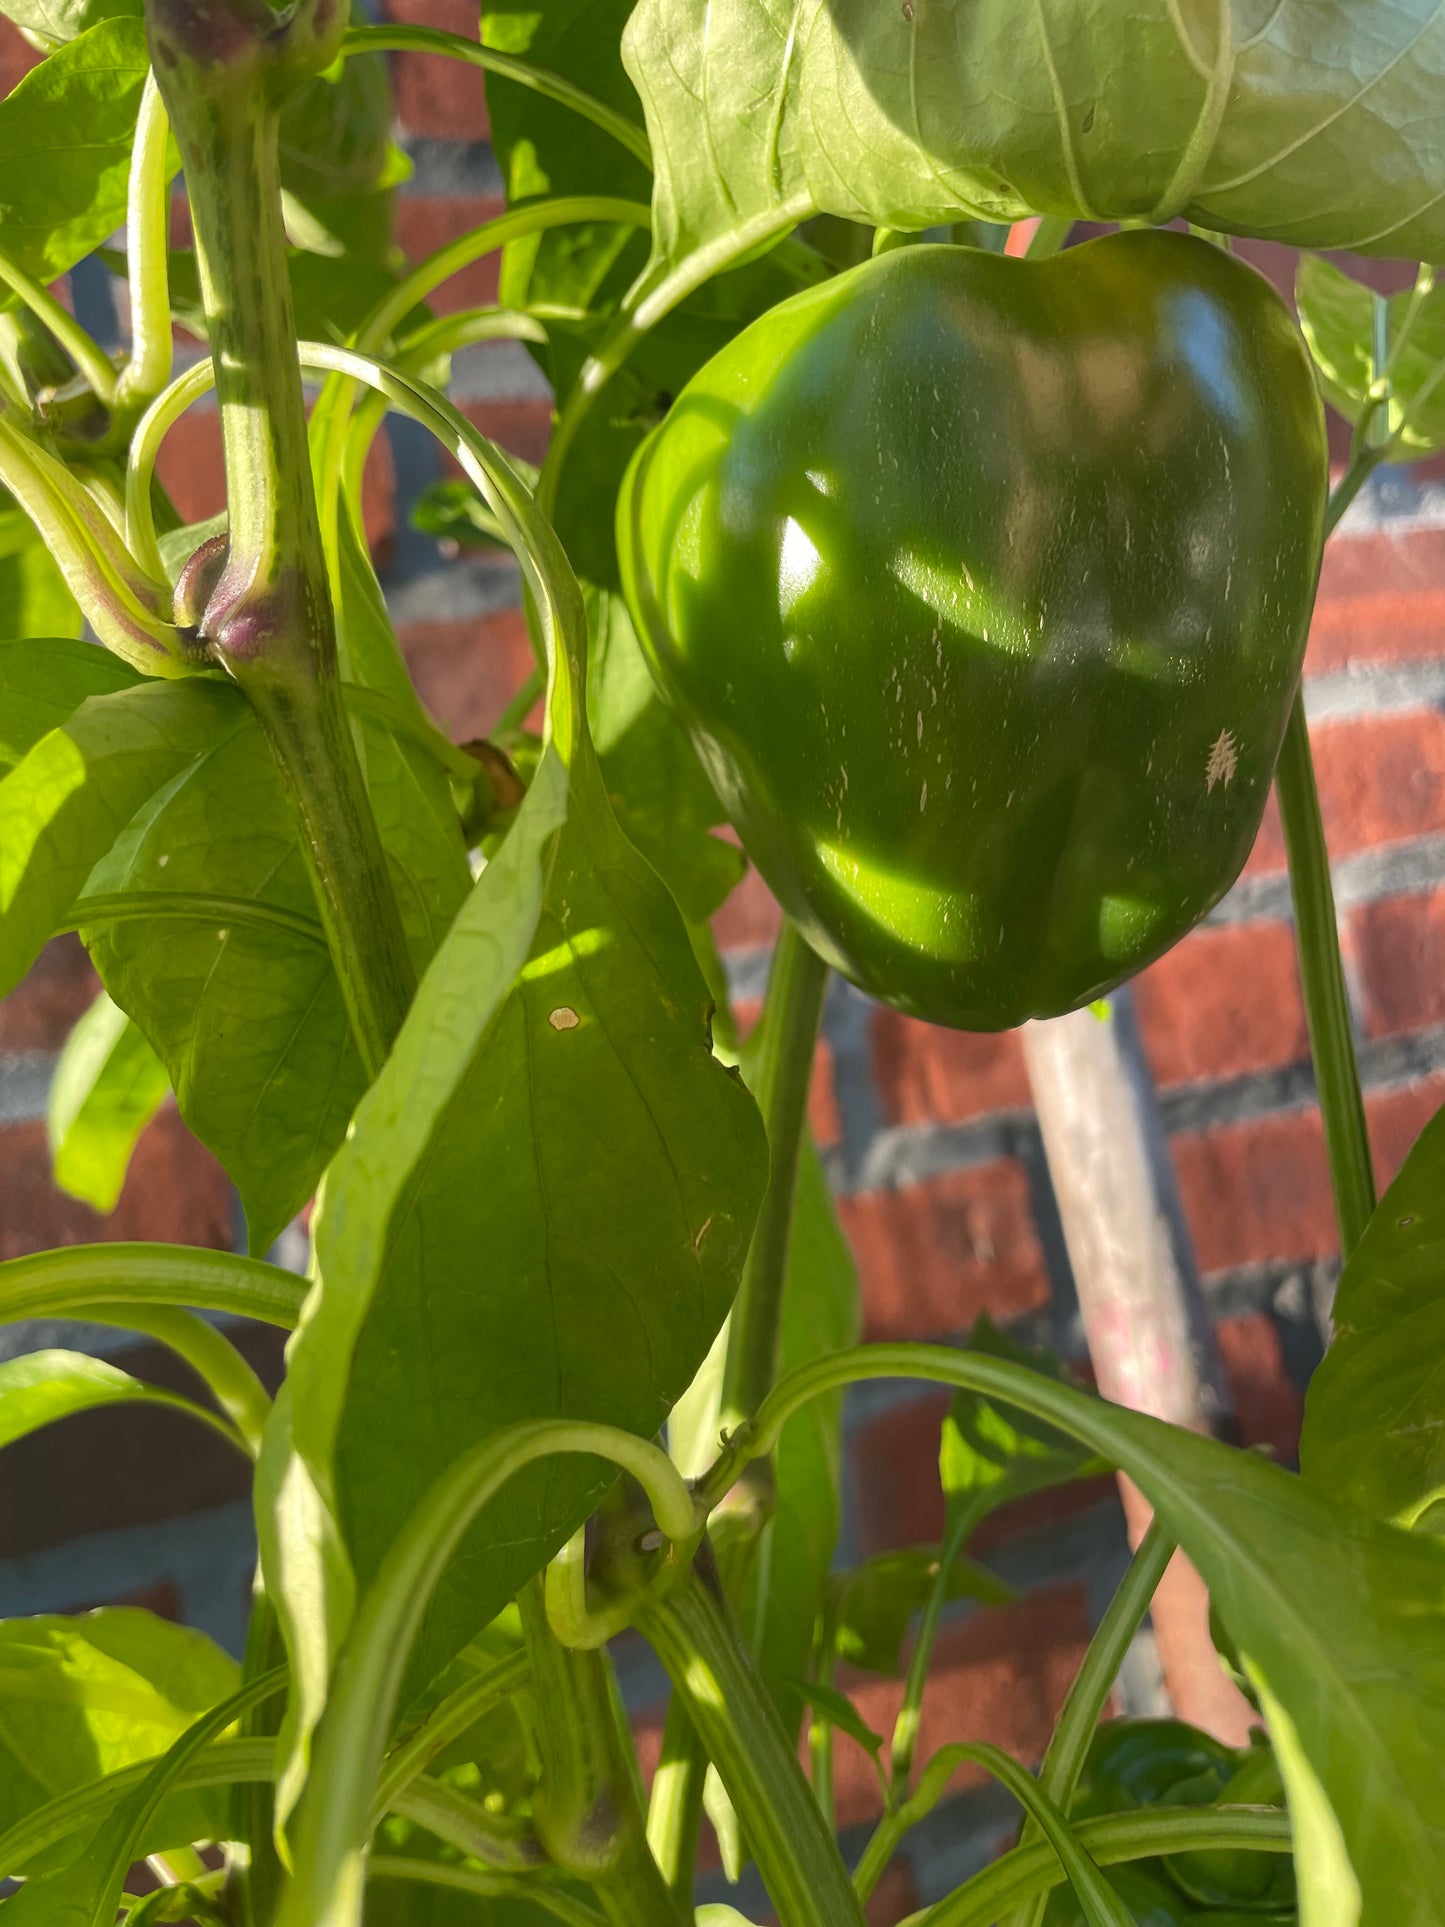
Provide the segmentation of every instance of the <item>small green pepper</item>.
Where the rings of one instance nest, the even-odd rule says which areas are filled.
[[[1185,934],[1229,889],[1255,838],[1299,674],[1321,551],[1327,468],[1322,408],[1305,348],[1286,309],[1256,272],[1206,243],[1173,232],[1127,231],[1033,262],[932,244],[897,249],[786,301],[746,328],[694,377],[634,459],[619,498],[619,556],[633,619],[660,687],[681,715],[751,858],[812,946],[852,980],[898,1008],[960,1028],[996,1029],[1081,1006],[1120,982]]]

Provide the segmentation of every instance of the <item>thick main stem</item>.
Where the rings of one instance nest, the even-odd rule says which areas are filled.
[[[764,1026],[755,1091],[767,1132],[771,1159],[770,1176],[734,1307],[723,1381],[720,1422],[728,1430],[752,1414],[770,1390],[775,1376],[783,1297],[802,1134],[804,1128],[815,1047],[829,970],[790,922],[784,924],[775,952],[762,1022]]]
[[[325,63],[343,22],[330,20],[327,0],[279,24],[263,0],[151,0],[148,17],[155,70],[184,161],[217,384],[227,480],[229,547],[217,581],[206,582],[201,635],[253,704],[300,827],[322,917],[356,1038],[369,1072],[380,1069],[405,1013],[414,984],[396,903],[338,684],[334,619],[314,496],[280,198],[278,128],[280,105],[295,84]]]
[[[842,1860],[767,1689],[733,1619],[705,1540],[689,1574],[659,1597],[647,1596],[635,1622],[662,1660],[734,1804],[778,1916],[789,1927],[864,1927],[861,1908]]]
[[[1343,1257],[1348,1257],[1362,1234],[1376,1203],[1373,1170],[1338,936],[1330,870],[1302,696],[1297,692],[1290,714],[1275,779],[1286,845],[1295,921],[1297,955]]]
[[[533,1581],[518,1597],[531,1675],[531,1689],[541,1715],[537,1730],[544,1774],[533,1798],[533,1819],[539,1839],[556,1865],[590,1885],[612,1927],[685,1927],[691,1912],[670,1892],[649,1849],[642,1812],[634,1791],[607,1677],[608,1661],[600,1650],[578,1650],[560,1645],[549,1627],[540,1581]]]

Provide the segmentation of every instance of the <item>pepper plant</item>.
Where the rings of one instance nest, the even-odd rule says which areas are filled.
[[[1389,303],[1306,252],[1295,322],[1229,247],[1232,234],[1431,261],[1445,244],[1445,130],[1429,103],[1445,27],[1426,1],[1020,8],[983,1],[562,1],[486,12],[481,44],[426,27],[350,24],[332,0],[4,1],[47,58],[0,107],[0,481],[7,492],[0,662],[0,991],[58,930],[80,930],[106,989],[64,1053],[51,1117],[61,1180],[104,1207],[167,1090],[238,1186],[253,1256],[138,1243],[63,1249],[0,1266],[3,1316],[88,1319],[148,1334],[194,1369],[192,1400],[73,1351],[33,1352],[0,1368],[0,1443],[95,1404],[164,1399],[252,1460],[260,1556],[245,1660],[133,1609],[0,1624],[0,1869],[5,1927],[191,1919],[250,1927],[555,1919],[636,1927],[742,1918],[695,1898],[704,1807],[732,1873],[751,1859],[785,1927],[854,1927],[900,1840],[972,1763],[1019,1801],[1019,1844],[922,1915],[931,1927],[1301,1920],[1308,1927],[1427,1927],[1445,1918],[1445,1554],[1440,1547],[1443,1124],[1435,1120],[1377,1210],[1298,676],[1322,541],[1375,466],[1445,444],[1445,310],[1429,269]],[[805,1123],[805,1092],[829,965],[933,1020],[995,1027],[1085,1004],[1178,939],[1231,885],[1274,779],[1286,827],[1303,979],[1345,1262],[1334,1344],[1309,1393],[1302,1473],[1105,1403],[985,1328],[966,1346],[857,1344],[856,1283]],[[1128,1474],[1155,1510],[1035,1771],[967,1733],[923,1759],[918,1714],[944,1605],[1003,1591],[967,1548],[997,1504],[1106,1466]],[[360,475],[388,410],[429,429],[463,472],[421,504],[423,525],[513,552],[538,665],[481,744],[449,742],[410,682],[363,539]],[[508,209],[403,273],[390,257],[386,49],[483,67]],[[954,1388],[940,1448],[946,1539],[836,1574],[839,1402],[848,1384],[892,1376]],[[1176,1545],[1209,1584],[1223,1657],[1261,1713],[1255,1745],[1237,1753],[1174,1723],[1097,1723]],[[498,338],[526,342],[558,398],[540,473],[488,442],[446,397],[450,355]],[[741,873],[723,806],[788,911],[760,1025],[741,1048],[707,922]],[[166,432],[214,385],[225,449],[226,516],[183,527],[154,473]],[[114,361],[49,290],[122,223],[130,350]],[[634,1627],[672,1681],[660,1763],[645,1795],[607,1649]],[[878,1760],[883,1817],[851,1870],[835,1843],[832,1747],[841,1728]],[[896,1672],[916,1620],[894,1733],[871,1735],[836,1683],[840,1661]],[[293,1333],[275,1403],[207,1313],[261,1319]],[[485,254],[501,254],[498,301],[438,317],[429,297]],[[1317,379],[1356,437],[1329,497]],[[315,1195],[305,1280],[264,1256]],[[1183,234],[1123,233],[1052,258],[1078,220]],[[172,319],[207,340],[209,356],[173,375]],[[167,248],[177,166],[195,245]],[[1036,216],[1027,260],[998,258],[1010,225]]]

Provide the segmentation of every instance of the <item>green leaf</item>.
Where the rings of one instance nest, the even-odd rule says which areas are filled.
[[[891,1675],[898,1673],[903,1643],[913,1616],[923,1608],[937,1580],[941,1547],[922,1544],[878,1554],[851,1572],[840,1582],[835,1637],[837,1656],[860,1668]],[[945,1599],[973,1598],[993,1605],[1013,1599],[1014,1590],[972,1559],[956,1557],[949,1570]]]
[[[137,1022],[174,1081],[179,1108],[188,1125],[220,1158],[242,1195],[253,1251],[263,1252],[311,1195],[366,1084],[340,990],[317,919],[314,894],[297,829],[259,728],[243,700],[232,696],[231,727],[143,807],[90,877],[86,899],[120,900],[128,914],[82,928],[108,992]],[[460,827],[443,777],[426,755],[367,720],[362,727],[370,791],[414,960],[423,970],[470,883]],[[192,908],[195,898],[219,897],[253,909],[255,920]]]
[[[410,163],[390,139],[394,107],[387,63],[379,54],[352,54],[341,65],[306,82],[282,113],[280,145],[281,177],[290,237],[308,250],[327,256],[349,255],[383,268],[392,251],[393,189],[412,172]]]
[[[74,1860],[61,1869],[31,1877],[7,1904],[10,1927],[113,1927],[128,1868],[145,1850],[145,1841],[199,1754],[248,1707],[274,1694],[282,1682],[279,1672],[250,1682],[191,1722],[133,1790],[121,1799]]]
[[[1428,1125],[1376,1210],[1342,1274],[1333,1308],[1335,1338],[1309,1384],[1301,1443],[1301,1463],[1305,1476],[1351,1509],[1436,1533],[1445,1532],[1445,1111]]]
[[[0,230],[6,255],[35,280],[47,284],[66,272],[124,222],[130,154],[143,85],[149,68],[144,21],[122,17],[92,26],[29,72],[0,104]]]
[[[1058,0],[1022,9],[1011,0],[880,6],[872,0],[641,0],[623,36],[624,61],[643,101],[656,169],[654,228],[658,260],[671,266],[698,250],[759,244],[817,211],[911,231],[971,216],[1005,222],[1033,212],[1097,220],[1186,218],[1208,228],[1303,245],[1430,260],[1445,254],[1445,128],[1421,109],[1445,56],[1445,18],[1431,0],[1325,0],[1306,8],[1233,0],[1205,9],[1147,0],[1123,13],[1090,0]]]
[[[794,1695],[814,1711],[820,1719],[856,1741],[878,1765],[883,1744],[883,1736],[869,1728],[850,1699],[840,1690],[818,1682],[792,1681],[791,1685]]]
[[[181,1396],[147,1384],[105,1362],[80,1353],[50,1349],[25,1354],[0,1362],[0,1447],[11,1444],[57,1420],[101,1406],[125,1403],[143,1403],[178,1410],[222,1430],[235,1443],[234,1435],[209,1412]]]
[[[607,133],[563,105],[495,74],[488,74],[486,91],[490,136],[502,168],[508,205],[549,195],[594,193],[601,179],[617,197],[647,200],[650,184],[648,170]],[[638,97],[622,66],[619,41],[633,0],[509,0],[483,10],[481,37],[485,45],[529,60],[580,85],[594,98],[641,125]],[[615,304],[646,257],[636,229],[601,224],[513,241],[504,249],[500,299],[513,307],[539,302],[605,309]]]
[[[122,17],[143,17],[143,0],[5,0],[0,12],[27,32],[57,44],[68,42],[90,28],[106,20]]]
[[[65,723],[87,697],[135,687],[142,679],[117,657],[96,645],[67,637],[28,638],[0,641],[0,775],[15,767],[43,736]]]
[[[973,1523],[1000,1506],[1034,1492],[1106,1469],[1103,1461],[1081,1449],[1076,1440],[1048,1424],[975,1393],[959,1391],[943,1424],[940,1445],[940,1474],[950,1535],[968,1515]],[[977,1320],[968,1340],[969,1349],[1045,1372],[1062,1384],[1068,1382],[1056,1357],[1017,1346],[984,1315]]]
[[[79,638],[82,630],[81,612],[60,571],[24,512],[18,508],[0,509],[0,635],[9,638]],[[7,724],[0,724],[0,733],[7,731]]]
[[[144,682],[86,699],[62,726],[43,736],[0,784],[0,995],[14,987],[70,911],[90,871],[147,799],[235,724],[239,698],[229,688],[196,679],[180,682]]]
[[[1378,416],[1395,444],[1391,458],[1410,462],[1445,446],[1445,285],[1417,299],[1411,290],[1386,298],[1377,294],[1316,255],[1303,255],[1296,270],[1296,295],[1302,330],[1311,351],[1326,399],[1352,424],[1360,420],[1378,375],[1388,380],[1389,400]],[[1376,367],[1376,346],[1383,348],[1386,368]]]
[[[239,1673],[235,1663],[200,1632],[171,1624],[137,1608],[111,1607],[73,1618],[50,1615],[0,1622],[0,1811],[8,1828],[67,1790],[79,1789],[109,1773],[160,1754],[202,1713],[234,1691]],[[225,1797],[214,1792],[184,1795],[176,1804],[171,1841],[222,1836],[226,1825]],[[36,1860],[2,1868],[5,1875],[38,1872],[64,1862],[64,1850],[53,1849]]]
[[[54,1179],[60,1188],[106,1215],[117,1205],[135,1143],[169,1094],[169,1081],[163,1065],[132,1021],[102,992],[72,1030],[58,1062],[49,1095],[48,1124]]]

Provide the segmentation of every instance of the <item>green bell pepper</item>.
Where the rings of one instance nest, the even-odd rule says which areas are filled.
[[[1300,670],[1322,545],[1327,469],[1322,408],[1303,342],[1283,304],[1255,271],[1206,243],[1175,232],[1127,231],[1034,263],[933,244],[897,249],[786,301],[750,325],[696,375],[634,457],[618,502],[623,587],[655,678],[684,721],[752,860],[810,943],[845,976],[899,1009],[960,1028],[997,1029],[1080,1006],[1121,982],[1186,933],[1228,890],[1253,845]]]

